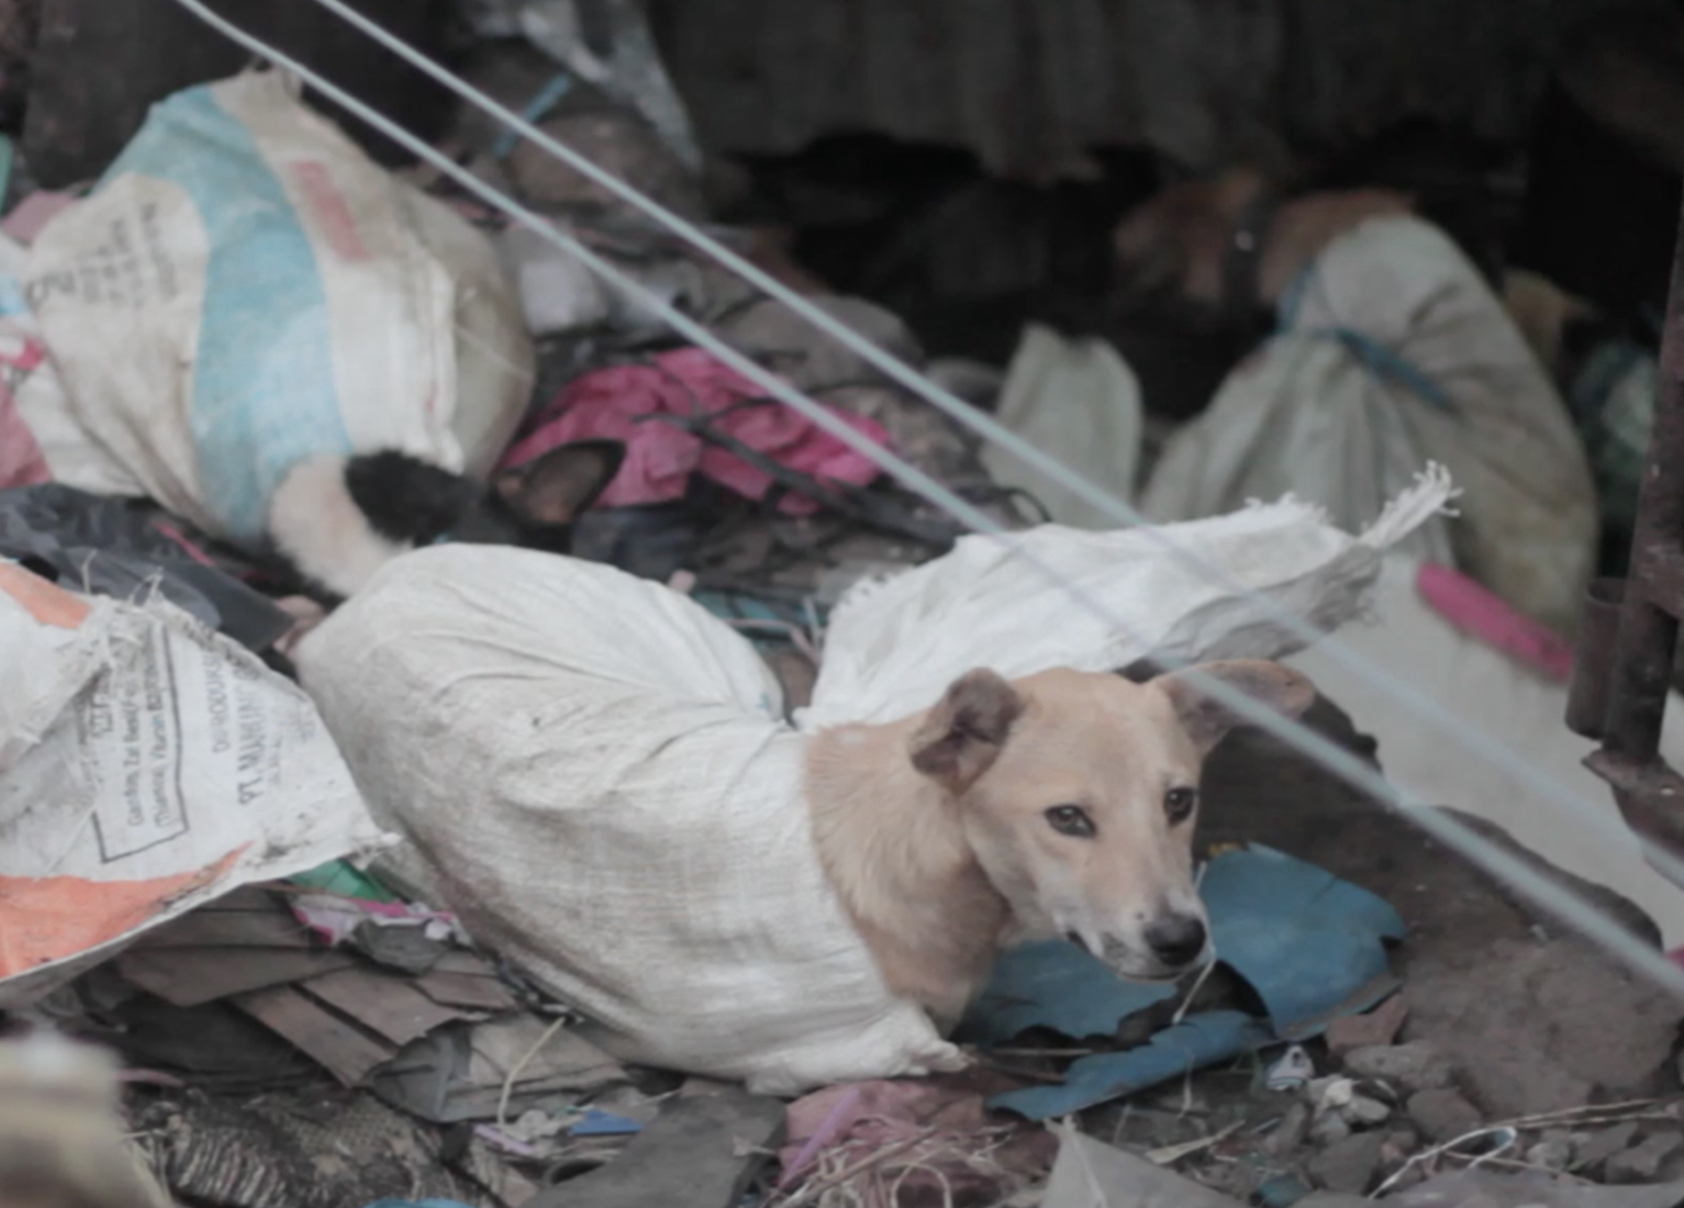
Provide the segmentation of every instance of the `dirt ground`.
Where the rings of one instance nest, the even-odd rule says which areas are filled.
[[[1213,755],[1207,769],[1201,841],[1212,844],[1247,840],[1266,844],[1315,863],[1384,897],[1400,911],[1411,929],[1393,964],[1405,979],[1411,1012],[1402,1037],[1433,1040],[1454,1060],[1464,1092],[1493,1117],[1515,1116],[1678,1089],[1672,1059],[1684,1007],[1584,941],[1508,896],[1490,877],[1436,844],[1404,819],[1265,734],[1238,732]],[[1385,766],[1385,756],[1332,704],[1322,701],[1308,719],[1319,731]],[[1625,899],[1551,869],[1554,874],[1655,942],[1653,926]],[[1497,838],[1507,838],[1490,825],[1462,815],[1464,821]]]
[[[1429,840],[1402,818],[1266,735],[1241,730],[1219,747],[1207,768],[1201,843],[1259,842],[1313,862],[1392,901],[1409,925],[1409,936],[1393,955],[1410,1010],[1400,1040],[1430,1040],[1449,1061],[1456,1091],[1485,1122],[1679,1092],[1675,1056],[1681,1007],[1589,945],[1515,902],[1485,875]],[[198,1189],[204,1202],[314,1208],[391,1196],[445,1195],[487,1204],[501,1168],[481,1162],[469,1127],[436,1131],[335,1085],[249,1021],[219,1020],[242,1031],[211,1047],[244,1054],[220,1094],[133,1088],[135,1132],[178,1187]],[[1434,1140],[1405,1094],[1392,1095],[1389,1120],[1342,1141],[1317,1132],[1301,1091],[1278,1095],[1263,1088],[1262,1063],[1254,1057],[1083,1114],[1081,1127],[1099,1139],[1139,1150],[1194,1145],[1176,1169],[1241,1199],[1271,1205],[1271,1187],[1368,1187]],[[1385,760],[1336,707],[1322,701],[1308,719],[1318,730],[1360,754]],[[1654,938],[1642,914],[1615,895],[1577,883],[1577,888]],[[1679,1120],[1662,1115],[1641,1134],[1684,1134]],[[1339,1067],[1316,1041],[1308,1046],[1323,1075]],[[648,1092],[668,1091],[679,1080],[650,1070]],[[1671,1165],[1655,1170],[1654,1179],[1682,1174]],[[213,1029],[191,1032],[209,1043]],[[293,1078],[272,1078],[285,1065]]]

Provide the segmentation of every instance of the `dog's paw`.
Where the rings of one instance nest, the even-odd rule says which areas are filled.
[[[952,1073],[964,1070],[972,1064],[972,1058],[956,1045],[941,1040],[921,1051],[908,1069],[908,1075],[918,1077],[938,1073]]]
[[[816,1084],[812,1078],[802,1076],[781,1062],[752,1072],[745,1079],[745,1088],[749,1094],[782,1098],[796,1098],[810,1090]]]
[[[282,598],[276,601],[277,606],[294,618],[294,625],[274,643],[275,649],[290,659],[296,658],[297,649],[305,637],[327,618],[327,610],[309,598],[296,595]]]

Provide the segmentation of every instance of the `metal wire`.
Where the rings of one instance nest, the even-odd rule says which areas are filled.
[[[695,225],[525,120],[341,0],[314,0],[430,76],[620,198],[786,306],[918,396],[983,437],[1049,475],[1122,524],[1143,527],[1149,541],[1209,583],[1236,593],[1306,644],[1310,644],[1457,745],[1572,812],[1610,843],[1625,847],[1635,837],[1647,858],[1677,883],[1684,885],[1684,863],[1662,846],[1632,832],[1611,812],[1557,784],[1519,756],[1446,715],[1430,696],[1389,674],[1384,668],[1237,582],[1227,571],[1183,547],[1128,503],[1032,444],[868,340]]]
[[[229,38],[293,74],[527,228],[569,254],[690,339],[926,498],[979,532],[1005,542],[1025,562],[1078,604],[1123,634],[1137,637],[1128,625],[1009,536],[987,516],[919,470],[869,440],[823,407],[764,369],[576,239],[477,177],[403,127],[320,75],[209,9],[201,0],[175,1]],[[1684,971],[1586,900],[1449,815],[1400,800],[1395,789],[1368,765],[1315,731],[1278,714],[1217,678],[1191,667],[1181,673],[1202,692],[1243,719],[1297,749],[1363,792],[1399,806],[1403,816],[1443,844],[1683,1000]],[[888,363],[879,367],[922,387],[918,394],[946,393],[866,342],[861,355]],[[1315,642],[1326,636],[1303,621],[1240,587],[1268,612],[1293,622]],[[1041,464],[1080,482],[1062,463],[1032,449]],[[362,26],[373,25],[333,0],[317,0]],[[519,119],[487,99],[485,104],[502,119],[520,126]],[[1603,814],[1569,794],[1564,800],[1602,820]],[[1172,550],[1197,566],[1203,561],[1172,545]],[[591,173],[606,182],[616,180],[591,164]],[[641,198],[640,209],[660,211],[653,203]],[[846,328],[845,344],[860,338]],[[630,190],[621,181],[615,191]]]

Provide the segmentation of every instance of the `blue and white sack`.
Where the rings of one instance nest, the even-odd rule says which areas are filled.
[[[486,474],[517,424],[532,386],[533,350],[491,242],[450,210],[379,168],[334,125],[302,104],[297,80],[277,71],[252,71],[222,82],[186,89],[159,104],[89,198],[51,220],[32,248],[25,284],[78,425],[154,499],[215,533],[246,543],[262,538],[271,494],[289,469],[305,458],[396,448],[452,470]]]

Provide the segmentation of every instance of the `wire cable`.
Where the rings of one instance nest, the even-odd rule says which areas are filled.
[[[990,518],[924,473],[874,442],[706,329],[575,238],[567,234],[329,80],[209,9],[201,0],[175,1],[230,39],[288,71],[511,218],[571,255],[690,339],[916,491],[980,533],[1005,542],[1025,562],[1080,605],[1124,635],[1133,635],[1128,625],[1017,542]],[[1399,807],[1403,817],[1507,886],[1684,1001],[1684,971],[1588,901],[1448,814],[1400,800],[1395,788],[1353,754],[1295,720],[1289,720],[1221,680],[1194,667],[1179,673],[1209,698],[1306,755],[1366,794]],[[1301,622],[1318,639],[1325,635]]]
[[[1517,755],[1445,715],[1430,696],[1393,675],[1334,636],[1327,635],[1241,585],[1228,572],[1178,544],[1129,503],[1075,471],[848,327],[687,219],[675,213],[544,132],[342,0],[314,0],[400,57],[728,268],[867,361],[896,382],[989,441],[1048,475],[1123,525],[1140,526],[1164,552],[1211,583],[1248,598],[1275,621],[1396,702],[1465,751],[1500,769],[1584,820],[1609,843],[1625,847],[1635,836],[1615,814],[1557,784]],[[1645,836],[1635,835],[1647,858],[1675,883],[1684,888],[1684,861]]]

